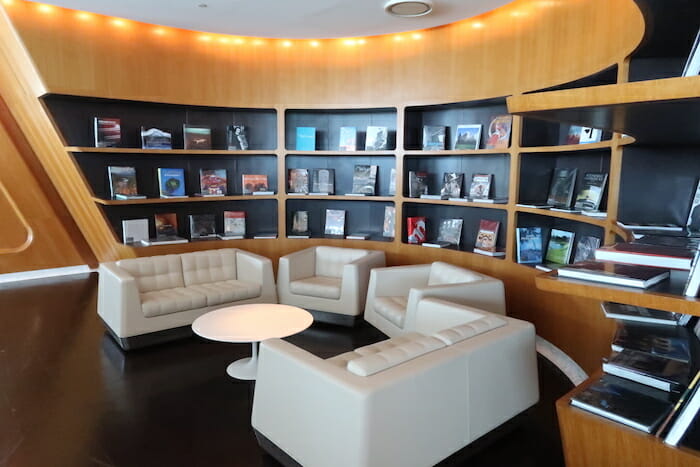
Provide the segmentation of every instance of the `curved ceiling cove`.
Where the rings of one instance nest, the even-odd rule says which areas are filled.
[[[368,36],[410,31],[440,26],[483,14],[506,4],[512,0],[433,0],[433,12],[424,16],[405,18],[393,16],[384,11],[386,0],[152,0],[146,2],[139,0],[62,0],[43,2],[52,5],[165,26],[215,33],[254,37],[299,39],[308,38],[334,38]]]

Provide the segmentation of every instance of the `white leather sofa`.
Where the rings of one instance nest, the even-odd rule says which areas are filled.
[[[436,262],[429,264],[377,268],[371,271],[364,315],[364,319],[390,337],[398,336],[416,328],[416,321],[424,321],[434,323],[442,328],[450,321],[453,309],[449,307],[435,307],[432,301],[425,301],[426,298],[439,298],[501,315],[506,314],[504,285],[501,281],[483,274],[443,262]]]
[[[416,322],[416,327],[403,335],[324,360],[283,340],[275,339],[264,341],[261,345],[252,416],[252,424],[260,443],[283,463],[290,459],[306,467],[412,467],[431,466],[451,455],[535,404],[539,398],[534,327],[530,323],[435,299],[425,299],[437,306],[451,307],[454,311],[446,329],[436,331],[434,322]]]
[[[278,303],[271,261],[267,258],[234,248],[189,253],[126,259],[115,262],[102,263],[99,270],[98,313],[113,336],[123,349],[128,349],[191,334],[189,326],[199,316],[210,310],[227,306],[250,303]],[[164,331],[185,327],[179,331]]]
[[[322,246],[317,246],[298,251],[284,256],[279,259],[277,284],[280,303],[305,308],[313,314],[315,320],[339,324],[352,325],[362,315],[366,299],[368,281],[371,269],[385,266],[385,255],[383,251]]]

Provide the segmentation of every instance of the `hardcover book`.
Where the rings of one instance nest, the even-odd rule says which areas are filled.
[[[475,243],[475,249],[486,251],[496,251],[497,238],[500,222],[492,220],[480,219],[479,228]]]
[[[370,151],[379,151],[388,149],[388,132],[387,127],[379,126],[368,126],[366,132],[365,150]]]
[[[502,116],[497,116],[492,119],[489,125],[488,132],[488,137],[486,145],[486,149],[493,149],[508,148],[510,144],[510,137],[512,125],[512,115],[500,115]]]
[[[121,142],[121,127],[119,118],[95,117],[94,120],[94,125],[95,147],[101,148],[106,147],[118,147]]]
[[[296,150],[301,151],[315,151],[316,147],[316,127],[296,127]]]
[[[339,151],[356,151],[357,131],[356,127],[344,127],[346,126],[340,128],[339,145]]]
[[[203,196],[225,196],[227,193],[227,173],[226,169],[199,169],[200,187],[200,194]]]
[[[180,168],[158,168],[157,171],[159,183],[160,197],[164,198],[179,197],[186,197],[185,190],[185,182],[184,169]]]
[[[691,339],[696,349],[698,345],[698,337],[685,326],[671,326],[619,321],[611,346],[612,350],[620,352],[626,349],[642,352],[666,359],[676,360],[686,363],[691,361]]]
[[[690,368],[688,363],[653,355],[643,352],[627,349],[615,353],[603,363],[603,369],[606,373],[611,374],[659,389],[666,391],[679,391],[684,389],[690,381]]]
[[[602,130],[589,127],[581,127],[580,131],[579,144],[593,143],[600,142],[602,138]]]
[[[571,125],[569,128],[566,140],[566,144],[570,145],[579,144],[580,140],[582,126]]]
[[[299,168],[295,169],[289,169],[288,174],[288,187],[289,193],[298,193],[305,194],[309,192],[308,169],[302,169]]]
[[[268,180],[267,175],[257,174],[242,174],[242,190],[244,195],[249,195],[253,194],[257,192],[269,192],[268,184]]]
[[[571,256],[571,252],[573,247],[574,233],[556,229],[551,229],[550,233],[550,237],[547,248],[545,259],[548,262],[563,264],[568,264]]]
[[[414,198],[420,198],[421,195],[428,194],[428,179],[429,175],[427,172],[419,171],[409,171],[408,181],[409,189],[409,197]]]
[[[445,140],[446,128],[443,126],[431,126],[427,125],[423,127],[423,141],[422,150],[445,150]]]
[[[488,199],[490,194],[493,175],[491,174],[480,174],[476,173],[478,174],[473,174],[469,191],[469,199]]]
[[[176,213],[158,213],[154,215],[155,223],[156,239],[158,240],[171,238],[177,236],[178,232],[178,225]]]
[[[155,128],[145,130],[143,126],[141,129],[142,149],[172,149],[171,137],[171,133]]]
[[[326,209],[325,224],[324,232],[326,235],[341,236],[345,236],[345,218],[346,212],[343,210]]]
[[[240,125],[232,124],[227,127],[227,150],[247,150],[249,146],[247,136],[247,129],[245,125]]]
[[[377,175],[377,165],[355,165],[354,169],[352,193],[358,194],[371,195],[375,195],[375,190]]]
[[[292,227],[291,232],[295,235],[305,235],[305,236],[309,234],[308,217],[308,211],[295,211],[293,215],[292,222]]]
[[[389,192],[388,194],[393,197],[396,193],[396,170],[395,168],[391,168],[390,173]]]
[[[596,237],[590,236],[582,236],[577,243],[575,254],[573,263],[576,263],[589,260],[593,260],[595,255],[595,250],[599,247],[600,243],[600,239]]]
[[[441,189],[440,193],[442,197],[448,198],[452,197],[457,198],[461,197],[462,193],[462,188],[464,173],[446,172],[443,175],[443,185]]]
[[[576,198],[574,208],[587,211],[594,211],[598,210],[603,194],[608,177],[608,173],[586,173],[583,178],[582,186]]]
[[[395,235],[395,206],[385,206],[383,226],[383,236],[393,238]]]
[[[557,208],[569,209],[571,205],[577,173],[577,169],[563,168],[554,169],[548,197],[547,204]]]
[[[558,268],[558,276],[586,280],[596,282],[640,288],[648,288],[669,277],[670,273],[669,270],[644,266],[609,263],[597,261],[588,261],[584,262],[565,266]]]
[[[111,197],[117,199],[130,199],[145,198],[145,196],[138,194],[136,176],[136,172],[134,167],[125,167],[109,166],[108,171]]]
[[[334,194],[334,169],[320,168],[312,169],[312,193]]]
[[[451,246],[455,246],[459,247],[461,238],[463,219],[459,218],[454,219],[442,219],[439,226],[437,240],[438,243],[444,242]]]
[[[122,221],[123,244],[139,244],[143,241],[149,239],[148,219],[126,219]]]
[[[224,211],[224,236],[229,237],[244,238],[246,234],[246,211]]]
[[[184,145],[184,149],[188,150],[203,149],[211,149],[211,127],[199,126],[184,124],[183,127]]]
[[[543,262],[543,248],[542,227],[521,227],[516,229],[516,236],[517,262],[521,264],[535,264]]]
[[[481,124],[473,124],[469,125],[458,125],[457,127],[454,148],[455,149],[474,150],[479,149],[481,136],[482,126]]]
[[[618,243],[608,246],[604,246],[596,249],[595,254],[596,260],[617,262],[638,265],[684,270],[690,270],[695,255],[695,251],[690,250],[678,247],[659,245],[653,245],[635,242],[628,243]]]
[[[679,443],[697,450],[698,445],[698,412],[700,409],[700,393],[699,386],[700,372],[698,372],[693,379],[688,388],[679,399],[670,414],[659,429],[658,434],[664,436],[664,442],[672,446],[677,446]],[[667,434],[663,431],[668,427]]]
[[[188,216],[190,229],[190,238],[193,239],[216,238],[216,229],[215,214],[192,214]]]
[[[700,289],[700,249],[698,249],[692,262],[688,277],[686,281],[683,293],[687,297],[696,297]]]
[[[611,302],[602,302],[601,307],[606,317],[621,320],[634,322],[674,326],[683,326],[689,322],[691,315],[688,315],[626,304]]]
[[[407,217],[407,242],[410,244],[421,244],[426,241],[426,218],[423,216],[416,216],[412,217]]]

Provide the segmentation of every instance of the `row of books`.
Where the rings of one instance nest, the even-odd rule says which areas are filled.
[[[419,244],[423,246],[437,248],[460,248],[462,231],[464,219],[460,218],[441,219],[434,233],[432,227],[425,216],[412,216],[406,218],[407,226],[407,243],[412,244]],[[479,223],[479,228],[474,242],[475,246],[472,252],[489,256],[505,256],[505,252],[497,248],[497,240],[500,222],[495,220],[481,219]]]
[[[569,264],[573,256],[573,263],[581,262],[593,258],[595,250],[600,244],[600,238],[593,236],[586,235],[579,238],[574,251],[575,233],[559,229],[550,229],[550,234],[545,247],[542,227],[537,226],[533,227],[516,227],[516,248],[517,262],[521,264],[532,264],[540,269],[548,271],[559,266]]]
[[[325,168],[311,169],[311,178],[309,175],[309,169],[303,168],[288,169],[288,194],[331,195],[335,193],[335,169]],[[351,193],[345,193],[350,195],[373,196],[376,192],[376,185],[378,170],[378,165],[355,165],[353,170],[352,187]],[[395,192],[395,169],[391,168],[390,194]],[[310,177],[311,179],[311,185],[309,182]]]
[[[387,127],[381,126],[368,126],[366,129],[366,135],[364,149],[368,151],[388,150],[388,131]],[[316,127],[296,127],[296,144],[295,149],[299,151],[316,151]],[[349,126],[340,127],[339,142],[338,146],[340,151],[356,151],[358,146],[357,127]]]
[[[439,194],[429,194],[430,179],[433,174],[423,171],[409,171],[408,180],[409,197],[413,198],[434,199],[446,199],[464,201],[462,200],[492,202],[506,202],[506,199],[496,199],[490,198],[493,178],[493,174],[477,173],[473,174],[471,180],[468,192],[466,197],[462,198],[463,192],[464,174],[456,172],[443,172],[442,184]]]
[[[598,212],[609,174],[601,172],[591,172],[585,173],[578,191],[575,190],[578,172],[577,168],[554,168],[546,202],[542,203],[536,202],[521,202],[518,206],[545,209],[551,209],[555,211],[605,216],[607,214]]]
[[[372,232],[352,232],[346,235],[346,219],[347,215],[346,210],[326,209],[324,221],[324,235],[332,237],[343,237],[347,239],[362,240],[367,240],[372,236]],[[292,219],[292,226],[287,238],[311,238],[312,234],[309,225],[310,214],[309,211],[301,210],[293,212]],[[391,206],[385,206],[382,234],[382,237],[393,238],[395,234],[395,207]]]

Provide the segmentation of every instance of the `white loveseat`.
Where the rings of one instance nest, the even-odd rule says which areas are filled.
[[[460,313],[453,313],[448,329],[436,330],[431,322],[425,322],[403,335],[324,360],[283,340],[273,339],[262,342],[252,414],[252,424],[260,443],[283,461],[288,457],[306,467],[350,467],[431,466],[461,449],[535,404],[539,398],[537,374],[534,327],[530,323],[435,299],[426,299],[438,306],[451,307]]]
[[[199,316],[208,311],[226,306],[250,303],[278,303],[271,261],[267,258],[234,248],[138,258],[102,263],[99,270],[98,313],[121,347],[128,349],[191,334],[189,326]],[[187,326],[179,332],[172,330]]]

